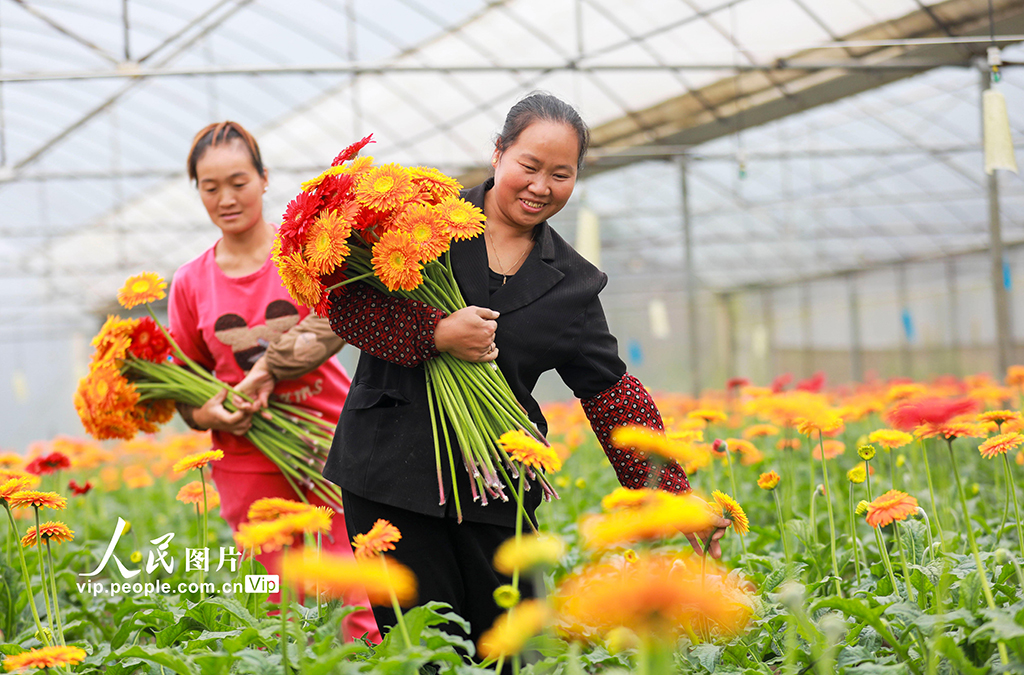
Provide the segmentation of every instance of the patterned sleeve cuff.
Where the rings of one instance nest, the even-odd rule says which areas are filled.
[[[660,413],[650,394],[638,379],[627,373],[615,385],[592,397],[581,400],[582,407],[618,478],[620,484],[627,488],[636,489],[645,487],[653,464],[638,452],[615,447],[611,442],[611,432],[619,426],[636,425],[659,431],[664,429]],[[661,490],[674,493],[689,492],[690,486],[685,472],[676,462],[672,461],[662,466],[658,486]]]
[[[355,283],[332,292],[328,316],[332,330],[350,344],[371,355],[405,367],[414,367],[439,355],[434,342],[434,332],[437,324],[448,315],[440,310],[418,301],[395,298],[361,283]]]

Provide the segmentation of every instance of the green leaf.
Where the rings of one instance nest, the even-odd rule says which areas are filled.
[[[906,675],[908,672],[907,666],[903,664],[883,664],[867,662],[849,668],[844,672],[848,675]]]
[[[767,594],[773,592],[784,579],[786,575],[786,571],[784,566],[775,569],[767,576],[761,586],[761,594],[763,598],[767,598]]]
[[[190,633],[198,633],[203,630],[203,625],[188,616],[185,616],[172,626],[156,632],[156,643],[158,647],[167,647],[182,641]]]
[[[978,571],[975,569],[964,576],[961,580],[959,590],[959,607],[967,610],[972,611],[980,607],[983,601],[983,596],[982,583]]]
[[[906,520],[901,523],[899,527],[900,535],[907,557],[909,563],[917,565],[922,564],[928,544],[927,531],[925,524],[921,521],[917,520]]]
[[[707,643],[702,643],[695,646],[690,653],[705,670],[710,673],[714,673],[723,651],[725,647],[719,645]]]
[[[993,639],[1006,641],[1024,637],[1024,627],[1015,622],[1013,615],[1003,609],[998,608],[993,610],[985,609],[981,613],[990,619],[979,627],[970,635],[969,640],[973,642],[980,637],[991,633]]]
[[[950,635],[943,635],[933,642],[933,648],[943,656],[947,658],[956,671],[965,675],[984,675],[989,672],[988,668],[976,666],[975,664],[971,663],[960,647]]]
[[[268,626],[261,630],[255,628],[249,627],[243,629],[236,635],[224,638],[222,642],[222,647],[229,653],[234,654],[248,648],[263,648],[265,649],[277,644],[279,640],[274,636],[279,626]]]
[[[162,666],[182,675],[192,675],[192,670],[187,662],[176,653],[168,649],[161,648],[151,645],[136,645],[120,652],[111,654],[108,659],[119,658],[117,659],[136,657]]]

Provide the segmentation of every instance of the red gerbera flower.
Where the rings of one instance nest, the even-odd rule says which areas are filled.
[[[165,362],[172,351],[172,345],[151,317],[142,317],[131,334],[131,340],[128,351],[136,357],[155,363]]]
[[[87,481],[84,486],[79,484],[74,480],[70,480],[68,486],[68,488],[72,491],[73,495],[79,496],[87,494],[93,487],[91,483]]]
[[[791,380],[793,376],[789,373],[783,373],[774,379],[771,386],[772,393],[778,393],[784,390]]]
[[[25,470],[29,473],[37,475],[47,475],[62,469],[70,468],[71,464],[69,458],[61,452],[53,452],[45,456],[38,457],[33,460],[26,466]]]
[[[892,427],[904,431],[909,431],[926,424],[941,425],[958,416],[977,412],[978,402],[970,399],[943,399],[935,397],[926,397],[901,404],[895,407],[886,414],[886,418]]]
[[[372,133],[359,141],[348,146],[340,153],[336,157],[332,162],[332,166],[337,166],[354,157],[368,144],[374,142],[372,139]]]
[[[825,375],[823,371],[818,371],[811,377],[800,382],[795,386],[795,390],[800,390],[815,393],[820,392],[825,383]]]

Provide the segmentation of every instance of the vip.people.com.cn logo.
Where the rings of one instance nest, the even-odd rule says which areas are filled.
[[[266,593],[268,594],[277,592],[280,588],[280,579],[279,575],[246,575],[244,578],[244,589],[246,593]]]

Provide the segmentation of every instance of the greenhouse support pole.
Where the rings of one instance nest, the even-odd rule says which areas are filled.
[[[778,368],[775,335],[775,326],[773,300],[773,287],[766,287],[761,290],[762,304],[762,320],[764,324],[766,333],[766,368],[767,370],[766,381],[773,380],[777,375]]]
[[[685,273],[686,271],[687,329],[688,351],[691,374],[691,393],[695,398],[700,396],[702,386],[698,353],[697,299],[696,294],[697,279],[693,262],[692,231],[691,213],[688,197],[688,162],[685,154],[680,154],[678,160],[680,180]]]
[[[947,295],[949,305],[948,309],[949,315],[950,361],[953,373],[960,378],[963,374],[962,357],[962,351],[963,347],[961,337],[958,298],[958,290],[956,260],[953,256],[946,260],[945,269],[946,273]]]
[[[897,284],[897,298],[901,328],[900,355],[901,376],[906,377],[912,377],[913,366],[910,329],[912,325],[908,322],[909,312],[909,302],[906,273],[906,263],[901,263],[896,266]]]
[[[1010,364],[1010,340],[1011,332],[1008,296],[1004,280],[1004,261],[1002,240],[998,173],[994,171],[987,176],[990,244],[991,278],[995,311],[996,367],[1000,377],[1005,374]],[[991,77],[987,68],[981,71],[982,95],[991,85]]]
[[[855,275],[849,274],[847,278],[848,302],[850,333],[851,380],[855,382],[863,382],[863,351],[859,295]]]
[[[811,287],[810,281],[805,281],[801,286],[801,314],[802,336],[802,358],[803,378],[811,377],[814,371],[813,334]]]

